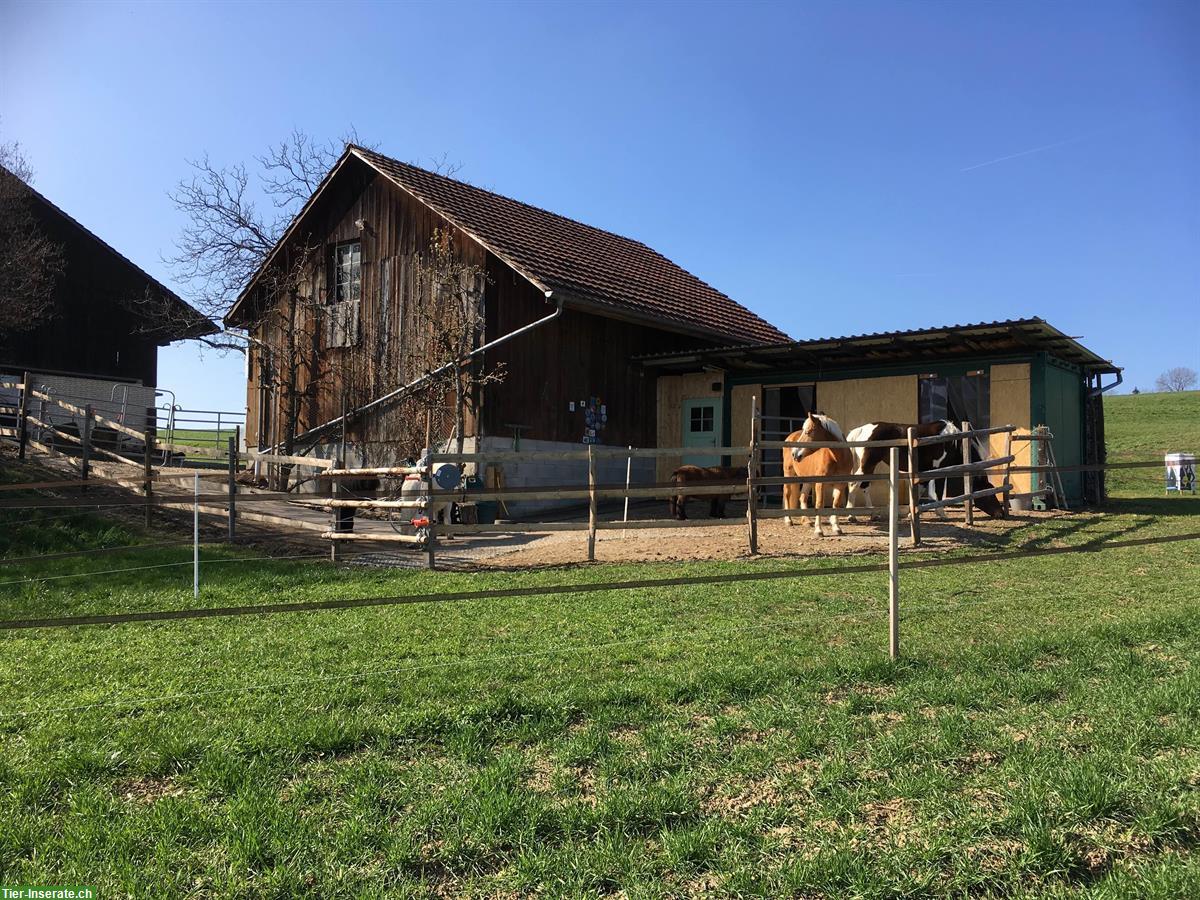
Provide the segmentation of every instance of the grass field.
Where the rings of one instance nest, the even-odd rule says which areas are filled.
[[[1105,397],[1106,440],[1110,463],[1149,459],[1162,461],[1165,453],[1183,451],[1200,455],[1200,391],[1189,392],[1132,394]],[[1163,471],[1161,467],[1156,469],[1115,470],[1108,475],[1109,491],[1112,496],[1159,495],[1163,493]]]
[[[0,883],[95,883],[103,896],[825,896],[1033,896],[1184,897],[1200,893],[1200,541],[902,571],[903,661],[887,662],[883,574],[873,573],[116,626],[5,632],[0,656]],[[807,568],[829,561],[648,564],[482,574],[344,570],[304,561],[246,562],[249,552],[206,547],[204,606]],[[140,565],[163,567],[85,579],[0,584],[4,618],[193,606],[184,547],[0,566],[0,580]],[[1045,521],[1017,531],[1001,549],[1041,550],[1200,532],[1200,500],[1161,497],[1157,470],[1152,489],[1129,484],[1107,509]],[[165,539],[93,519],[34,520],[0,511],[3,556]],[[1142,436],[1141,397],[1109,400],[1109,435],[1114,454],[1159,453],[1153,436]]]

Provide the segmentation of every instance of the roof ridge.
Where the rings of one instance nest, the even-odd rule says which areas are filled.
[[[359,145],[351,143],[348,148],[364,154],[377,157],[391,164],[414,170],[428,176],[446,181],[494,197],[575,225],[637,245],[672,264],[677,264],[642,240],[591,224],[477,185],[467,181],[442,174]]]

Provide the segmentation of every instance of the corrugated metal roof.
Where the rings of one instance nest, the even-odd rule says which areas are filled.
[[[826,368],[927,361],[1038,351],[1048,352],[1059,358],[1092,371],[1118,371],[1116,366],[1043,320],[1037,317],[968,324],[955,324],[931,328],[820,338],[763,345],[738,344],[702,350],[646,355],[638,358],[646,367],[681,371],[712,365],[732,370],[762,370],[768,368]]]

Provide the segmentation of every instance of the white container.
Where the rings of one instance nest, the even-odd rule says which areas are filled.
[[[1177,452],[1165,454],[1165,462],[1166,492],[1188,492],[1195,494],[1197,489],[1196,466],[1196,456],[1191,453]]]

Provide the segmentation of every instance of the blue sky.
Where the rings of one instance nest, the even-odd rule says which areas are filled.
[[[1200,363],[1200,3],[1142,3],[452,4],[16,3],[0,0],[0,140],[21,140],[36,168],[38,189],[167,284],[174,283],[163,262],[182,223],[165,193],[187,170],[185,160],[207,152],[215,162],[245,162],[294,128],[334,138],[353,123],[362,139],[399,158],[419,162],[446,155],[468,181],[644,241],[799,338],[1039,315],[1127,368],[1127,386],[1147,388],[1165,367]],[[184,345],[160,354],[160,384],[175,389],[186,406],[230,409],[244,406],[243,363]]]

